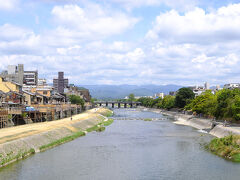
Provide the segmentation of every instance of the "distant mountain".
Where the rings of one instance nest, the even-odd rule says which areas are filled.
[[[92,96],[94,98],[105,100],[114,99],[118,99],[123,98],[127,96],[131,93],[132,93],[136,96],[152,96],[157,93],[163,92],[165,94],[169,94],[169,91],[176,91],[183,86],[175,85],[143,85],[139,86],[135,85],[82,85],[78,87],[83,87],[89,89]]]

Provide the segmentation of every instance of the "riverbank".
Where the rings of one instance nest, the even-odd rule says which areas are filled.
[[[168,111],[157,109],[153,109],[143,108],[146,110],[151,111],[156,113],[160,113],[164,115],[169,116],[175,119],[174,123],[177,124],[194,127],[195,128],[201,130],[203,130],[216,137],[216,138],[212,139],[210,143],[205,146],[207,150],[215,154],[228,160],[230,160],[236,162],[240,162],[240,127],[232,126],[231,125],[225,126],[221,123],[217,124],[217,125],[211,120],[198,118],[191,115],[188,115],[176,112]]]
[[[190,126],[200,130],[204,130],[208,132],[210,134],[216,137],[221,138],[231,135],[240,135],[240,127],[228,125],[229,126],[224,126],[223,123],[217,122],[219,123],[214,122],[210,119],[205,119],[196,117],[192,115],[183,114],[178,112],[168,111],[160,109],[146,108],[140,108],[143,110],[149,111],[157,113],[160,113],[167,116],[174,118],[174,123],[177,124],[181,125]]]
[[[110,110],[102,108],[95,109],[89,110],[81,114],[76,115],[71,118],[67,118],[55,121],[39,123],[31,124],[8,128],[2,129],[0,131],[0,167],[4,166],[18,160],[30,155],[47,149],[58,145],[72,140],[84,135],[88,132],[95,130],[104,130],[103,128],[104,124],[109,124],[112,122],[105,116],[109,116],[113,113]],[[93,129],[90,131],[91,127]]]

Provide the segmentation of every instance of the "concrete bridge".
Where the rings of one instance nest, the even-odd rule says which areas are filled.
[[[130,108],[137,107],[141,105],[141,102],[126,102],[110,101],[97,101],[96,100],[95,105],[101,106],[99,107],[104,106],[109,107],[109,106],[113,108],[114,108],[116,104],[116,107],[121,108],[122,104],[124,108],[127,108],[129,104],[129,106]]]

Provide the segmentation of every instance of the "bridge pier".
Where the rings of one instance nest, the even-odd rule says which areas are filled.
[[[130,108],[133,108],[133,103],[130,103]]]
[[[112,108],[114,108],[114,103],[112,103]]]
[[[108,107],[108,102],[106,102],[106,107]]]
[[[121,106],[120,102],[119,104],[118,102],[118,108],[122,107]]]
[[[102,104],[102,103],[99,104],[101,108]]]
[[[124,103],[124,108],[127,108],[127,103]]]

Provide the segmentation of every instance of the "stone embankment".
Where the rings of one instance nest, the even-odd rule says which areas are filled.
[[[67,118],[60,120],[55,121],[32,124],[2,129],[0,131],[0,167],[4,166],[15,161],[23,158],[31,154],[36,153],[74,139],[81,136],[85,135],[91,128],[100,126],[98,124],[102,124],[108,120],[105,115],[109,116],[113,112],[107,109],[99,108],[101,109],[95,109],[89,110],[81,114],[73,116],[71,121],[71,118]]]
[[[147,110],[169,116],[175,119],[174,123],[193,127],[197,129],[204,130],[205,130],[210,134],[219,138],[221,138],[232,134],[235,135],[240,135],[240,127],[231,126],[231,125],[224,126],[223,123],[216,123],[209,119],[206,119],[198,118],[192,115],[183,114],[178,112],[167,111],[158,109],[151,109],[145,108],[145,110]]]

